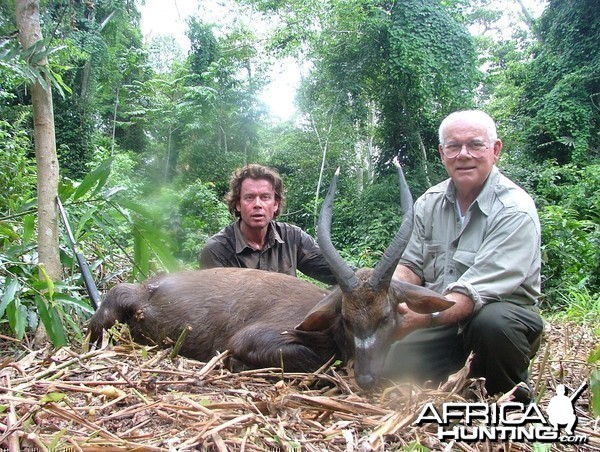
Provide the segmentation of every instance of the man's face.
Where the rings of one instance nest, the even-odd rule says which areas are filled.
[[[257,229],[262,229],[268,226],[279,206],[279,202],[275,199],[275,191],[272,184],[268,180],[247,178],[242,181],[240,195],[240,200],[237,204],[236,207],[240,214],[243,223],[250,228]]]
[[[439,145],[440,156],[449,176],[453,181],[459,193],[478,193],[488,176],[493,166],[497,161],[503,144],[500,140],[490,141],[485,126],[470,119],[457,118],[446,126],[444,133],[444,145]],[[450,158],[445,156],[443,146],[460,148],[460,152],[456,157]],[[469,148],[476,149],[483,146],[487,147],[479,157],[474,157],[467,152]]]

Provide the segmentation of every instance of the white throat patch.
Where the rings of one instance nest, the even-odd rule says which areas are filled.
[[[360,349],[368,349],[372,347],[375,343],[376,341],[376,335],[372,335],[368,337],[363,339],[356,337],[354,338],[355,348]]]

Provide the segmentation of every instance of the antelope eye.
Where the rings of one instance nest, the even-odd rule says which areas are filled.
[[[388,313],[382,317],[379,323],[380,323],[380,326],[384,326],[390,322],[390,314]]]

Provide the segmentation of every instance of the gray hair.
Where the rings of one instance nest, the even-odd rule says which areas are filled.
[[[466,119],[481,124],[486,128],[489,142],[497,140],[497,132],[494,120],[486,113],[480,110],[464,110],[462,111],[457,111],[450,114],[441,122],[439,129],[439,143],[443,145],[444,143],[444,135],[446,127],[452,122],[458,119]]]

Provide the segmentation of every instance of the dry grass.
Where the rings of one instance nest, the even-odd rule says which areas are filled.
[[[393,386],[384,391],[366,393],[357,388],[349,376],[334,368],[312,374],[282,374],[276,368],[233,374],[223,368],[221,355],[207,364],[179,357],[171,361],[167,351],[155,351],[128,345],[81,353],[67,348],[50,354],[47,350],[33,351],[4,337],[1,353],[0,387],[0,447],[13,451],[24,450],[183,450],[192,449],[226,451],[300,450],[319,451],[415,450],[512,451],[534,451],[534,445],[527,443],[440,443],[433,425],[415,426],[414,421],[426,402],[464,401],[467,393],[489,403],[495,402],[481,394],[481,381],[469,380],[459,373],[439,388],[424,388],[406,383]],[[532,378],[543,409],[559,381],[574,389],[589,378],[591,367],[586,361],[597,340],[587,328],[575,325],[560,324],[553,326],[532,366]],[[554,444],[552,450],[600,450],[599,422],[589,415],[587,390],[576,404],[579,421],[577,434],[589,436],[588,445],[578,447]]]

